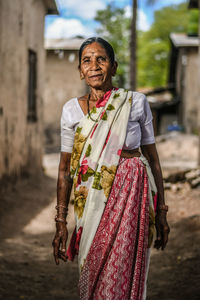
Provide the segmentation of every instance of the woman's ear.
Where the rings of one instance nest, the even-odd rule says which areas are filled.
[[[78,67],[80,74],[80,79],[83,80],[84,78],[84,76],[81,70],[80,66],[78,66]]]
[[[80,79],[83,80],[84,78],[84,76],[82,72],[80,72]]]
[[[117,71],[118,64],[117,61],[115,61],[112,67],[112,73],[111,71],[112,75],[112,76],[116,76],[115,75]]]

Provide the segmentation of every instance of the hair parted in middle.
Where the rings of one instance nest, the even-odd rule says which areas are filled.
[[[93,37],[89,38],[83,42],[79,50],[79,67],[80,67],[82,55],[82,53],[85,47],[95,42],[100,44],[105,50],[108,56],[112,66],[114,65],[115,60],[115,56],[113,48],[110,43],[107,42],[107,41],[100,37]]]

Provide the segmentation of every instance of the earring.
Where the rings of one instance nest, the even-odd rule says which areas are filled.
[[[80,77],[81,80],[85,79],[84,78],[83,74],[81,74]]]

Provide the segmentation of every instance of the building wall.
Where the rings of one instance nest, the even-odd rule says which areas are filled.
[[[197,47],[195,48],[187,47],[189,48],[180,48],[179,53],[177,64],[176,79],[177,86],[176,87],[178,96],[179,94],[181,98],[180,112],[179,112],[181,116],[180,121],[184,126],[186,133],[194,133],[197,131],[198,117],[198,111],[199,95],[198,91],[199,87],[198,76],[198,70],[197,66],[198,58],[198,54]]]
[[[199,89],[198,68],[198,52],[197,48],[190,48],[187,52],[187,61],[185,77],[185,85],[184,100],[185,104],[184,115],[184,122],[186,125],[186,130],[188,133],[192,133],[196,132],[197,134],[198,118],[198,113],[199,93]]]
[[[37,172],[41,169],[42,149],[42,135],[43,131],[42,112],[44,73],[45,52],[43,46],[43,39],[45,8],[42,0],[17,0],[13,1],[9,0],[0,0],[0,58],[1,62],[0,83],[0,150],[0,178],[4,175],[19,175],[22,171],[31,172]],[[37,121],[33,122],[27,121],[27,106],[28,84],[28,49],[34,50],[37,54]]]
[[[47,151],[59,151],[60,147],[60,119],[63,105],[69,100],[73,97],[78,97],[83,95],[86,93],[87,89],[84,81],[81,81],[78,69],[78,51],[76,50],[71,51],[69,50],[61,51],[47,50],[46,65],[46,79],[45,83],[44,104],[44,119],[46,147]]]

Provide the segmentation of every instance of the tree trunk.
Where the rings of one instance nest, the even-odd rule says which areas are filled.
[[[132,7],[132,17],[130,37],[130,89],[132,90],[136,90],[136,85],[137,67],[137,61],[136,57],[137,45],[137,0],[133,0]]]

